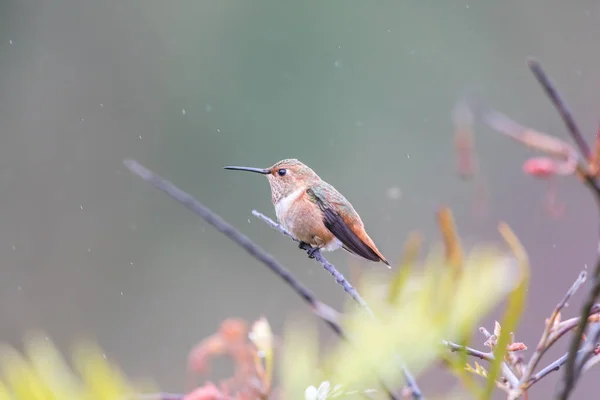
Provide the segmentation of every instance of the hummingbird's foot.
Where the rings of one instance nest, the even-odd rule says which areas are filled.
[[[314,259],[315,257],[315,253],[319,251],[319,248],[317,247],[313,248],[309,248],[311,249],[307,250],[307,253],[310,259]]]
[[[307,251],[309,258],[314,259],[315,257],[315,253],[320,250],[319,249],[318,247],[313,247],[307,243],[301,241],[298,247],[303,250]]]

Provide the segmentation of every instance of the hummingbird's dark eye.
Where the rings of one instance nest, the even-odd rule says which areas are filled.
[[[279,169],[278,172],[279,176],[283,176],[286,175],[287,171],[286,169]]]

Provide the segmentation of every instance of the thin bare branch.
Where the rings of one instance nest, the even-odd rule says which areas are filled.
[[[583,156],[587,160],[589,160],[591,153],[589,147],[575,121],[567,105],[556,88],[555,88],[547,74],[543,70],[540,63],[537,60],[531,59],[527,61],[529,67],[557,110],[566,126],[573,139],[579,148]]]
[[[597,354],[595,355],[583,365],[581,374],[588,372],[587,371],[596,365],[600,363],[600,355]]]
[[[467,346],[463,346],[455,343],[443,340],[443,344],[447,347],[453,352],[466,351],[467,355],[481,359],[481,360],[490,361],[490,362],[494,360],[494,356],[492,352],[483,352]]]
[[[547,366],[531,377],[526,384],[528,388],[552,372],[559,370],[561,366],[565,363],[568,357],[568,353],[567,353]]]
[[[598,341],[600,338],[600,326],[599,322],[594,324],[590,326],[586,341],[584,343],[579,351],[577,355],[576,360],[577,375],[580,375],[585,364],[594,356]]]
[[[586,280],[587,276],[587,272],[584,270],[579,275],[560,302],[555,307],[548,321],[536,348],[536,350],[531,357],[525,369],[522,377],[520,381],[520,386],[529,385],[530,379],[542,357],[549,347],[548,345],[548,341],[552,332],[555,327],[555,322],[561,311],[570,299]]]

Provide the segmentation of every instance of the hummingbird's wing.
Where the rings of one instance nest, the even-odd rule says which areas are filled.
[[[350,203],[332,186],[325,182],[321,182],[312,186],[306,191],[310,200],[316,203],[323,213],[323,221],[326,228],[343,244],[343,248],[349,252],[374,262],[382,261],[389,265],[386,259],[381,255],[372,241],[364,231],[364,227],[360,218]],[[364,234],[365,238],[358,237],[357,231]]]

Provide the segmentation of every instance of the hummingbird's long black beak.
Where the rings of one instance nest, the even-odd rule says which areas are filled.
[[[223,168],[225,169],[232,170],[237,170],[253,172],[267,175],[271,173],[269,169],[255,168],[251,167],[233,166],[227,166]]]

